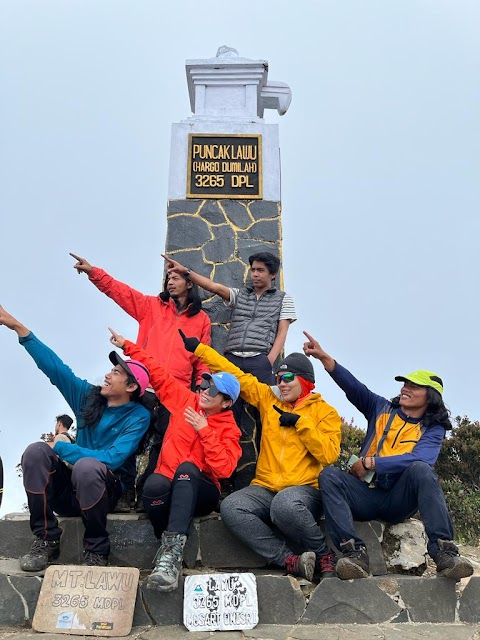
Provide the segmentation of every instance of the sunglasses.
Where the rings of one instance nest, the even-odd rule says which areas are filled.
[[[294,381],[295,375],[296,374],[290,373],[284,373],[282,374],[277,374],[277,384],[278,384],[283,381],[283,382],[290,383]]]
[[[211,384],[209,380],[202,380],[202,381],[199,386],[201,390],[208,390],[208,394],[213,398],[217,396],[220,392],[223,396],[227,400],[231,399],[228,395],[222,392],[213,384]]]

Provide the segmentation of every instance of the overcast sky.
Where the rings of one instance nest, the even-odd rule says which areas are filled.
[[[453,413],[480,419],[479,396],[478,282],[480,105],[480,4],[475,0],[345,0],[289,2],[281,0],[243,3],[143,0],[4,0],[0,4],[0,206],[1,221],[0,302],[50,346],[81,376],[96,384],[110,368],[107,325],[133,339],[137,324],[72,269],[71,250],[145,293],[157,293],[161,287],[166,229],[167,182],[171,123],[190,117],[184,60],[214,57],[220,44],[235,47],[243,57],[269,60],[269,79],[289,83],[294,98],[285,117],[266,110],[266,121],[280,125],[282,171],[284,288],[295,297],[299,320],[290,330],[286,351],[300,351],[305,328],[373,390],[390,398],[399,391],[393,376],[421,368],[434,370],[445,380],[445,399]],[[64,400],[37,369],[12,332],[0,326],[0,452],[6,468],[5,495],[0,515],[19,509],[26,498],[13,470],[27,444],[53,427],[55,415],[70,411]],[[317,389],[345,418],[366,424],[321,368],[316,365]]]

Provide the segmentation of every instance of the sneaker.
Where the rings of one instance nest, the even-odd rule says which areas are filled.
[[[291,574],[297,577],[301,577],[306,579],[312,581],[315,569],[315,565],[316,557],[314,552],[305,552],[300,555],[291,555],[286,557],[285,562],[287,573]]]
[[[149,589],[165,592],[173,591],[177,588],[182,566],[183,554],[183,550],[187,539],[186,535],[174,533],[165,532],[162,534],[161,545],[155,557],[154,564],[154,570],[147,579],[146,587]]]
[[[340,544],[340,549],[343,555],[338,561],[336,567],[336,574],[340,579],[345,580],[368,577],[369,573],[369,558],[364,544],[356,548],[354,540],[351,539],[346,542]]]
[[[451,541],[447,541],[438,539],[439,551],[434,560],[437,566],[437,574],[443,576],[459,581],[461,579],[472,575],[474,570],[471,562],[466,558],[460,555],[457,546]]]
[[[320,573],[321,579],[336,577],[335,564],[335,555],[332,551],[316,559],[316,567]]]
[[[108,566],[108,555],[104,555],[96,553],[89,551],[84,551],[84,555],[83,559],[82,566]]]
[[[132,507],[132,503],[134,503],[134,490],[126,490],[119,499],[114,509],[114,513],[130,513]]]
[[[20,558],[20,566],[23,571],[40,571],[46,568],[50,560],[58,558],[60,550],[60,540],[43,540],[36,538],[32,544],[29,553]]]

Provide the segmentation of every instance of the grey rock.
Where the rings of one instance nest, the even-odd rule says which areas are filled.
[[[154,624],[162,626],[165,625],[176,625],[183,624],[183,599],[184,577],[180,575],[178,588],[175,591],[164,593],[146,588],[146,578],[141,584],[142,597],[146,609]]]
[[[280,230],[280,224],[279,220],[272,219],[274,220],[269,220],[259,221],[255,223],[246,231],[240,231],[237,233],[238,239],[264,241],[271,243],[274,243],[279,241],[281,237]],[[270,249],[272,253],[274,252],[279,253],[275,246],[274,250]]]
[[[167,249],[167,253],[187,248],[198,248],[202,246],[213,237],[208,225],[203,219],[189,215],[180,215],[169,220],[166,245]]]
[[[194,522],[191,532],[187,540],[184,550],[184,555],[183,559],[186,566],[191,569],[195,567],[198,555],[199,549],[199,540],[198,523]]]
[[[180,263],[196,272],[206,277],[211,278],[213,273],[213,266],[204,262],[203,257],[202,249],[185,249],[177,252],[174,257]],[[200,291],[203,295],[203,291],[201,288]],[[168,254],[168,250],[166,250],[167,256]],[[208,296],[212,294],[204,294]]]
[[[480,577],[471,577],[462,594],[459,607],[459,618],[461,622],[476,623],[480,622]]]
[[[133,566],[143,569],[150,569],[159,544],[158,540],[154,537],[153,529],[149,521],[144,519],[140,519],[135,515],[124,515],[120,516],[108,516],[108,529],[110,534],[111,550],[109,561],[112,566]]]
[[[299,624],[332,624],[341,623],[370,624],[388,621],[400,613],[401,607],[379,588],[376,578],[370,578],[347,581],[342,581],[336,578],[332,578],[322,581],[314,591],[307,606],[306,611]]]
[[[200,519],[200,548],[202,563],[203,566],[216,568],[234,568],[238,569],[249,568],[264,567],[266,563],[264,559],[245,546],[226,529],[221,520],[219,515],[212,515]]]
[[[259,619],[264,624],[295,624],[301,617],[305,610],[305,599],[296,579],[288,576],[256,575],[259,613]]]
[[[217,282],[229,287],[239,288],[243,287],[249,269],[248,260],[244,263],[237,258],[228,262],[221,264],[215,265],[214,280]]]
[[[0,575],[0,626],[24,626],[32,621],[37,599],[41,586],[41,579],[37,577],[25,577]]]
[[[206,200],[202,206],[199,212],[200,217],[208,222],[213,225],[219,225],[223,224],[227,222],[226,218],[223,212],[220,210],[218,202],[215,200]],[[220,258],[215,261],[221,261]]]
[[[264,240],[258,238],[248,237],[241,237],[238,233],[237,240],[237,250],[239,258],[247,265],[249,265],[248,258],[251,255],[261,252],[269,252],[278,255],[278,248],[275,242],[275,237],[267,238]]]
[[[203,200],[197,199],[192,199],[190,200],[172,200],[168,202],[167,209],[167,217],[175,214],[192,214],[196,213],[200,206]]]
[[[249,209],[253,217],[257,220],[268,218],[280,217],[280,203],[273,201],[264,201],[261,200],[250,203]]]
[[[230,259],[234,256],[235,246],[235,235],[233,229],[228,225],[222,225],[211,229],[214,233],[214,238],[206,243],[203,248],[205,259],[212,262],[224,262]]]
[[[419,520],[413,519],[409,519],[402,523],[394,525],[386,525],[384,539],[382,544],[384,555],[387,559],[387,563],[389,571],[396,574],[400,574],[415,575],[419,576],[423,574],[427,567],[426,557],[427,549],[427,539],[423,523]]]
[[[150,625],[154,622],[148,614],[143,601],[143,595],[139,584],[136,598],[134,610],[132,626],[134,627]]]
[[[409,613],[412,622],[455,622],[455,611],[457,600],[456,596],[455,581],[445,578],[436,578],[424,579],[420,577],[400,576],[394,576],[399,588],[399,594]]]
[[[234,200],[223,200],[221,203],[224,210],[230,223],[239,229],[245,229],[251,225],[255,221],[249,214],[246,205]]]

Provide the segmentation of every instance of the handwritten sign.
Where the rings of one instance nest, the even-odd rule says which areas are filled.
[[[46,570],[32,624],[35,631],[64,633],[80,635],[121,636],[128,635],[131,629],[140,571],[136,568],[116,567],[92,567],[72,565],[51,565]]]
[[[187,198],[246,199],[262,199],[262,136],[258,134],[189,134],[187,169]]]
[[[183,622],[189,631],[241,630],[254,628],[258,623],[258,605],[255,574],[250,573],[237,573],[233,574],[209,574],[189,576],[185,578],[184,593],[184,603]]]

